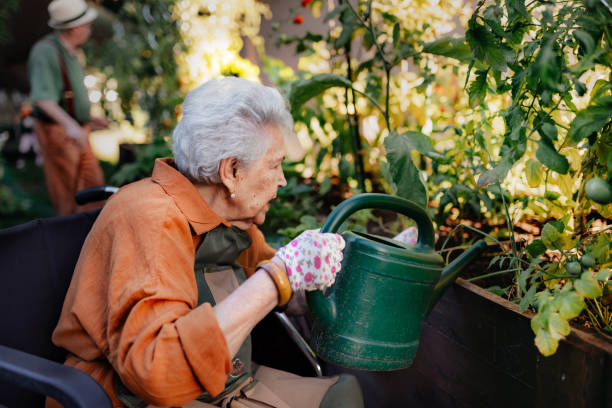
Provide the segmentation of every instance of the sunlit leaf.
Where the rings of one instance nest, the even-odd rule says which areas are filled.
[[[410,149],[416,150],[421,154],[436,160],[444,160],[448,159],[444,155],[435,150],[431,143],[431,139],[427,136],[419,132],[411,131],[400,134],[405,140],[406,146]]]
[[[292,82],[288,97],[291,107],[292,114],[295,114],[301,106],[313,97],[318,95],[325,90],[334,87],[351,87],[352,85],[351,81],[344,77],[339,75],[328,73],[314,75],[307,79],[299,80]]]
[[[535,339],[535,344],[538,349],[542,355],[547,356],[553,355],[556,351],[558,346],[558,340],[554,339],[551,335],[549,331],[544,329],[537,331]]]
[[[585,307],[585,304],[582,296],[575,292],[570,290],[558,294],[555,300],[557,304],[560,316],[565,319],[571,319],[577,317]]]
[[[477,184],[478,187],[483,187],[495,183],[502,182],[505,178],[507,174],[512,167],[513,163],[512,157],[506,156],[501,159],[493,169],[485,171],[479,176]]]
[[[420,178],[418,170],[412,162],[411,151],[412,150],[406,138],[392,131],[385,139],[384,144],[387,153],[387,157],[389,164],[389,172],[395,187],[396,193],[399,196],[410,200],[425,208],[427,205],[427,192]]]
[[[529,158],[526,163],[526,171],[525,173],[528,184],[530,187],[534,188],[539,186],[542,180],[542,167],[540,163],[535,159]]]
[[[423,48],[423,52],[438,55],[440,55],[456,59],[463,62],[469,61],[473,58],[471,50],[464,38],[457,38],[445,37],[425,44]]]
[[[610,269],[602,269],[593,277],[596,279],[600,281],[604,282],[608,279],[609,279],[612,274],[612,270]]]
[[[599,283],[593,276],[591,272],[587,271],[582,274],[580,279],[576,280],[574,284],[576,291],[586,298],[596,298],[602,295],[602,289]]]
[[[559,313],[551,313],[549,320],[549,331],[551,335],[554,339],[559,340],[563,338],[569,334],[571,330],[568,321],[562,317],[561,317]]]

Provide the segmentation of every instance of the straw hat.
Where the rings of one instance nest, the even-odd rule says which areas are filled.
[[[84,0],[53,0],[48,7],[50,18],[48,25],[55,29],[66,29],[76,27],[91,22],[96,18],[98,14],[96,10],[88,6]]]

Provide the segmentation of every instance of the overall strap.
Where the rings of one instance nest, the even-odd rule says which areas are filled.
[[[73,93],[69,77],[67,68],[61,48],[57,43],[53,42],[54,45],[57,51],[60,67],[63,85],[63,94],[66,105],[66,110],[69,115],[74,118],[76,117],[75,114],[74,100]]]

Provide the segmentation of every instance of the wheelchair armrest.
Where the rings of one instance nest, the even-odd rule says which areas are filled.
[[[106,393],[98,383],[85,373],[77,369],[59,364],[55,362],[5,346],[0,345],[0,381],[12,384],[40,394],[52,397],[66,407],[84,408],[89,407],[98,407],[111,408],[112,404]]]
[[[83,205],[88,203],[107,199],[118,190],[118,187],[110,186],[97,186],[79,190],[75,195],[75,200],[79,205]]]

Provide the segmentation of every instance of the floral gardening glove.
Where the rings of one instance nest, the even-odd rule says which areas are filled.
[[[317,230],[306,230],[288,244],[278,250],[275,256],[281,259],[285,264],[288,279],[294,292],[301,289],[308,290],[322,290],[332,285],[339,270],[343,256],[342,251],[345,246],[345,241],[339,234],[331,233],[322,233]]]
[[[404,243],[412,244],[416,244],[418,237],[418,231],[416,227],[412,226],[397,234],[393,239]]]

